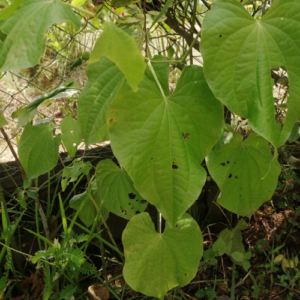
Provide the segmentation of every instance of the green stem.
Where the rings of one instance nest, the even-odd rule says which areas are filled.
[[[167,98],[166,97],[163,90],[161,85],[153,68],[151,64],[150,59],[148,62],[148,66],[158,86],[163,97],[163,98]]]
[[[80,7],[73,5],[69,3],[64,3],[67,5],[71,8],[78,11],[79,12],[83,13],[92,17],[96,17],[96,14],[93,13]]]
[[[32,256],[28,254],[22,252],[8,246],[0,242],[0,246],[1,245],[12,251],[23,255],[23,256],[27,256],[29,258],[33,257]],[[52,263],[51,263],[43,259],[39,258],[39,260],[50,265],[54,265],[53,266],[56,264]]]
[[[182,57],[181,61],[184,62],[192,49],[194,46],[201,33],[201,31],[199,31],[196,36],[195,38],[191,44],[188,49],[184,54]]]

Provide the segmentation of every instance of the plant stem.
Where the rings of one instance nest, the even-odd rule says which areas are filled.
[[[182,63],[183,61],[183,64],[192,49],[194,46],[201,33],[201,31],[199,31],[196,36],[195,38],[190,45],[188,49],[183,55],[181,59]]]
[[[15,159],[18,166],[19,167],[23,177],[25,179],[27,178],[26,174],[21,164],[17,154],[16,153],[4,129],[5,128],[0,128],[0,130],[13,155]]]
[[[236,265],[237,264],[233,263],[232,271],[232,275],[231,290],[231,298],[229,299],[234,300],[235,298],[235,273]]]
[[[104,245],[102,241],[103,240],[99,240],[100,250],[101,256],[101,260],[102,264],[103,274],[105,278],[106,281],[107,279],[107,272],[105,260],[105,250]],[[97,225],[97,231],[98,229],[100,236],[101,234],[101,225],[99,222]]]
[[[148,62],[148,66],[156,82],[163,97],[163,98],[167,98],[166,97],[163,90],[161,85],[153,68],[151,64],[150,59]]]
[[[96,17],[96,14],[93,13],[78,6],[73,5],[69,3],[65,2],[65,4],[69,6],[71,8],[78,11],[79,12],[83,13],[92,17]]]
[[[37,208],[39,212],[44,229],[46,236],[49,241],[51,240],[50,238],[50,234],[48,225],[46,217],[42,207],[38,198],[37,200],[36,198],[35,203]]]

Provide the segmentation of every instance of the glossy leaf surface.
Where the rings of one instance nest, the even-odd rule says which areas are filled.
[[[21,69],[33,66],[39,63],[39,57],[43,54],[45,46],[44,38],[44,34],[48,27],[55,23],[60,24],[66,21],[71,21],[78,29],[80,26],[80,20],[72,11],[68,6],[61,1],[57,0],[28,0],[21,4],[18,9],[1,27],[1,31],[7,35],[0,53],[0,69],[1,71]]]
[[[283,144],[288,138],[294,124],[300,115],[300,87],[298,83],[300,79],[300,0],[293,0],[285,1],[275,0],[264,16],[260,19],[254,19],[237,0],[217,0],[212,6],[211,11],[207,13],[203,26],[201,49],[204,61],[204,72],[209,85],[216,97],[220,100],[233,112],[249,120],[249,123],[255,131],[268,140],[277,147]],[[275,122],[275,115],[271,73],[271,68],[275,69],[283,65],[287,69],[289,80],[289,87],[288,110],[283,127]]]
[[[124,81],[124,76],[121,71],[117,68],[115,64],[105,57],[101,57],[100,61],[90,64],[87,69],[88,81],[80,95],[78,102],[78,122],[84,139],[87,146],[94,143],[100,143],[109,139],[106,123],[106,114],[108,106],[115,96],[120,87]]]
[[[140,82],[141,82],[143,78],[146,65],[144,59],[139,50],[134,39],[122,30],[118,28],[115,24],[111,23],[106,23],[102,33],[97,41],[91,54],[90,61],[91,63],[99,60],[103,56],[105,56],[115,63],[118,68],[123,72],[126,78],[132,89],[136,91]]]
[[[34,126],[28,123],[25,128],[20,139],[18,151],[20,160],[23,167],[29,180],[37,177],[49,171],[56,166],[58,159],[58,150],[60,142],[61,137],[59,136],[53,137],[53,127],[51,123],[47,123]]]
[[[178,218],[189,208],[199,195],[206,178],[205,170],[201,167],[201,162],[219,138],[222,126],[222,107],[220,102],[215,99],[207,85],[203,75],[202,68],[192,65],[184,70],[173,94],[165,98],[161,94],[156,83],[146,76],[140,85],[138,92],[134,93],[129,86],[125,83],[110,106],[107,114],[108,126],[113,150],[120,163],[126,170],[134,182],[135,187],[144,198],[157,207],[167,221],[175,224]]]
[[[103,201],[104,206],[111,212],[119,216],[124,218],[129,219],[135,215],[137,211],[140,212],[144,211],[147,205],[147,201],[143,199],[135,189],[132,181],[125,170],[118,167],[115,163],[108,159],[98,162],[97,169],[98,173],[96,178],[97,186],[99,192]]]
[[[268,201],[274,192],[277,184],[278,177],[280,173],[280,166],[276,158],[273,157],[270,152],[270,147],[267,141],[256,134],[251,134],[244,142],[242,134],[234,134],[231,140],[223,139],[213,150],[207,158],[207,167],[212,177],[218,185],[221,191],[220,195],[217,202],[227,209],[237,214],[242,215],[249,216],[257,210],[264,202]]]
[[[174,287],[187,285],[195,275],[198,269],[198,264],[203,252],[203,240],[201,231],[198,225],[190,216],[186,214],[177,222],[177,226],[172,228],[166,227],[163,233],[156,232],[154,225],[148,213],[142,213],[133,217],[129,222],[123,233],[122,239],[124,247],[125,259],[125,264],[123,272],[126,282],[136,291],[142,292],[147,295],[163,299],[166,292]]]

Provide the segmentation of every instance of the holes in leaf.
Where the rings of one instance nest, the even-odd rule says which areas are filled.
[[[228,164],[231,162],[227,161],[227,165]]]
[[[222,35],[219,35],[219,37],[222,37]]]
[[[153,157],[151,157],[151,160],[153,160]]]
[[[235,176],[235,179],[238,179],[238,176]]]
[[[148,202],[145,200],[140,200],[141,205],[142,204]]]
[[[273,92],[275,111],[275,122],[278,123],[284,123],[288,110],[288,100],[289,92],[288,94],[289,84],[289,79],[287,70],[285,66],[280,66],[280,67],[272,69],[271,70],[271,78],[272,78],[274,82],[273,88]]]
[[[178,166],[174,164],[172,165],[172,169],[178,169]]]
[[[185,132],[182,132],[183,139],[190,139],[190,134]]]
[[[229,178],[233,177],[232,176],[231,172],[228,177]]]
[[[225,166],[225,163],[221,163],[222,166]]]
[[[121,212],[122,213],[124,213],[124,215],[127,215],[127,211],[125,209],[124,210],[122,206],[120,206]]]
[[[129,193],[128,195],[129,199],[135,199],[136,197],[137,196],[133,193]]]

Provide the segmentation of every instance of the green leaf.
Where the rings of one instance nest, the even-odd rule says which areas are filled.
[[[137,211],[141,212],[144,211],[147,206],[147,201],[144,200],[135,189],[132,181],[124,169],[120,169],[115,163],[108,159],[99,162],[97,166],[98,173],[96,178],[98,191],[101,196],[104,202],[104,206],[111,212],[119,216],[124,218],[129,219],[135,215]]]
[[[189,283],[191,279],[195,276],[198,269],[198,265],[203,253],[203,240],[201,231],[198,225],[190,216],[186,214],[177,222],[177,226],[172,228],[166,226],[164,233],[157,233],[148,213],[142,213],[133,217],[129,222],[123,233],[122,239],[124,248],[126,262],[123,271],[126,282],[136,291],[141,292],[147,295],[163,299],[166,292],[176,286],[183,286]]]
[[[82,139],[78,122],[71,117],[72,116],[68,116],[63,119],[63,120],[61,124],[61,128],[62,134],[61,138],[67,150],[70,157],[74,157],[76,153],[78,147],[82,140]]]
[[[106,123],[106,114],[108,106],[115,96],[120,87],[124,81],[124,76],[121,71],[117,68],[115,64],[105,57],[101,57],[100,61],[90,64],[87,69],[88,81],[79,97],[78,104],[78,121],[86,146],[95,143],[100,143],[109,139]]]
[[[237,0],[217,0],[212,6],[211,10],[206,14],[202,30],[201,49],[204,61],[204,72],[209,85],[216,97],[224,103],[231,111],[240,116],[248,119],[249,123],[253,129],[277,147],[281,145],[288,139],[291,129],[300,115],[300,83],[300,30],[299,15],[300,5],[299,0],[281,1],[273,1],[266,14],[260,19],[254,19]],[[284,124],[275,124],[275,117],[273,93],[272,89],[273,83],[271,76],[271,69],[275,69],[283,65],[288,70],[289,88],[288,109]]]
[[[134,3],[138,2],[138,0],[112,0],[110,4],[113,7],[117,8],[127,6],[131,4],[135,4]]]
[[[113,150],[120,163],[126,170],[132,179],[136,188],[144,199],[156,206],[168,222],[175,224],[177,220],[193,203],[198,197],[206,178],[205,170],[201,167],[201,162],[219,138],[222,126],[222,107],[220,102],[215,99],[208,87],[203,75],[202,68],[195,66],[190,66],[185,69],[178,82],[175,92],[164,99],[156,84],[146,76],[140,85],[138,92],[134,93],[125,82],[115,99],[110,106],[107,114],[108,126]]]
[[[251,252],[244,254],[245,252],[241,231],[247,228],[247,224],[243,218],[238,223],[235,228],[231,230],[227,229],[227,228],[220,233],[218,240],[214,243],[213,248],[214,250],[219,252],[219,255],[223,255],[225,253],[230,256],[232,261],[237,264],[242,266],[246,269],[249,264],[245,263],[247,257],[249,257],[249,253],[251,258]]]
[[[213,245],[213,250],[218,252],[219,255],[224,255],[222,254],[226,253],[226,245],[223,239],[221,238],[219,238]]]
[[[83,174],[87,175],[92,167],[92,166],[91,162],[83,162],[79,157],[78,159],[74,159],[72,165],[64,168],[63,170],[62,177],[61,186],[62,184],[62,189],[64,192],[66,188],[70,182],[72,182],[76,181],[79,176]]]
[[[162,61],[166,61],[166,58],[162,56],[157,55],[152,58],[151,63],[152,61],[152,66],[164,92],[165,96],[167,96],[170,94],[169,87],[169,74],[170,72],[169,63],[162,63]],[[155,80],[152,73],[148,67],[145,72],[145,74],[148,78],[154,82],[155,82]]]
[[[23,133],[20,139],[18,152],[21,163],[27,175],[28,180],[35,178],[49,171],[56,166],[58,159],[58,150],[60,142],[60,136],[53,137],[53,127],[51,123],[47,123],[34,126],[28,123],[25,128]]]
[[[72,197],[69,204],[70,208],[72,208],[78,210],[80,206],[81,203],[84,202],[84,209],[82,209],[79,213],[79,217],[86,227],[90,227],[93,223],[94,219],[92,218],[95,217],[95,207],[92,202],[88,193],[86,191],[82,193]]]
[[[26,191],[27,196],[32,199],[38,199],[38,193],[30,191]]]
[[[250,261],[244,260],[242,263],[242,265],[246,272],[248,272],[248,270],[249,270],[251,266],[249,262]]]
[[[139,50],[136,44],[134,39],[117,27],[112,23],[106,23],[104,26],[103,31],[96,43],[91,55],[90,59],[90,63],[98,61],[102,56],[105,56],[115,63],[118,68],[123,72],[128,82],[134,91],[137,91],[139,83],[142,81],[144,73],[146,66],[144,59]]]
[[[71,299],[71,298],[75,292],[77,288],[71,285],[65,285],[61,291],[60,293],[59,300],[66,299],[68,300]]]
[[[1,15],[0,20],[4,20],[9,18],[17,9],[20,5],[21,4],[27,0],[14,0],[12,4],[5,8],[0,11]]]
[[[68,6],[61,1],[57,0],[28,0],[19,6],[19,8],[1,27],[1,31],[7,34],[7,36],[2,47],[0,54],[0,67],[2,71],[21,69],[39,64],[39,57],[43,54],[45,47],[44,38],[44,34],[48,27],[55,23],[60,24],[66,21],[72,22],[76,28],[80,28],[80,20],[72,11]]]
[[[69,204],[71,208],[78,210],[82,201],[85,201],[84,205],[84,209],[81,209],[79,213],[79,217],[86,227],[90,227],[92,225],[97,214],[97,209],[94,205],[96,204],[99,209],[100,207],[102,217],[103,217],[105,221],[107,219],[109,215],[109,211],[105,208],[98,192],[96,188],[92,189],[92,196],[93,200],[91,198],[88,192],[86,191],[83,193],[76,195],[71,199]],[[93,202],[94,199],[95,203],[95,204]]]
[[[263,203],[270,199],[274,192],[277,184],[278,177],[280,173],[280,166],[276,158],[271,155],[269,145],[267,141],[261,137],[255,134],[251,134],[244,142],[242,134],[234,134],[229,144],[226,139],[221,141],[213,150],[206,159],[209,172],[220,188],[221,192],[217,202],[227,209],[237,214],[242,215],[249,216],[255,212]]]
[[[215,258],[216,254],[217,254],[214,250],[213,248],[210,248],[206,250],[203,254],[203,258],[206,259],[210,259],[210,260]]]
[[[77,6],[83,6],[85,4],[86,0],[72,0],[72,3],[70,4]]]
[[[26,198],[24,192],[22,192],[19,196],[18,200],[20,204],[20,206],[24,209],[28,208],[27,207],[27,205]]]
[[[231,256],[233,259],[234,260],[240,263],[242,263],[245,259],[245,257],[243,253],[239,252],[234,252],[230,254],[232,255]]]
[[[245,251],[242,238],[241,233],[242,230],[246,229],[247,225],[247,224],[244,219],[241,219],[238,223],[234,229],[230,230],[226,228],[220,234],[219,239],[224,241],[222,242],[226,245],[226,249],[225,253],[229,256],[231,256],[233,261],[238,264],[240,264],[240,261],[235,260],[235,255],[238,259],[239,258],[240,254],[235,254],[232,256],[233,253],[240,253],[244,255]]]
[[[2,112],[0,110],[0,128],[1,128],[6,125],[8,124]]]
[[[293,127],[290,135],[288,139],[288,142],[291,143],[295,142],[300,136],[300,127],[296,122]]]
[[[157,23],[155,22],[159,22],[160,18],[165,14],[170,6],[173,2],[175,0],[167,0],[164,5],[164,6],[156,17],[148,30],[148,33],[152,27]]]
[[[26,109],[23,107],[21,107],[12,113],[11,117],[14,118],[18,118],[18,123],[16,129],[17,130],[21,127],[29,122],[37,113],[37,109]]]

